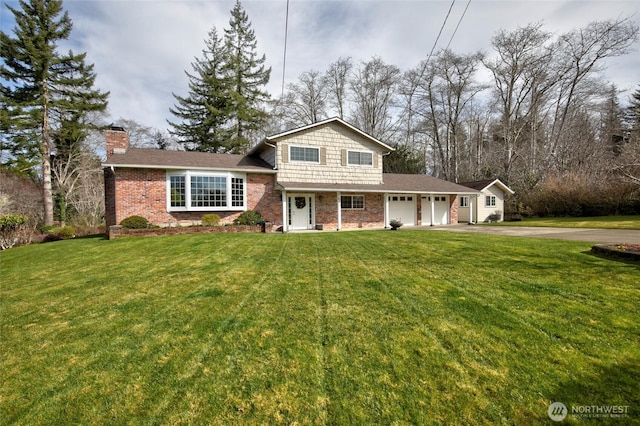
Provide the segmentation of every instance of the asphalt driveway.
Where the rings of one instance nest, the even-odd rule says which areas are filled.
[[[640,230],[601,229],[579,228],[532,227],[510,226],[488,226],[478,225],[459,224],[455,225],[447,225],[428,227],[429,230],[488,234],[508,236],[530,237],[573,240],[591,242],[595,244],[608,244],[617,243],[640,244]]]

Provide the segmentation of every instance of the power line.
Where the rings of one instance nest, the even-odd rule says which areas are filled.
[[[453,0],[442,24],[436,39],[426,60],[423,69],[427,67],[426,66],[434,51],[436,47],[443,30],[445,26],[452,9],[454,5],[456,0]]]
[[[287,0],[286,5],[285,31],[284,44],[283,70],[282,77],[282,84],[281,99],[285,98],[284,97],[285,82],[286,60],[287,49],[288,27],[289,5],[289,0]]]
[[[451,37],[447,45],[446,49],[449,49],[451,43],[459,27],[461,22],[465,15],[470,4],[471,0],[468,0],[468,1],[464,10],[459,20]]]

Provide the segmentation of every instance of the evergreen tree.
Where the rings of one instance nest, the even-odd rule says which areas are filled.
[[[636,141],[640,139],[640,88],[638,88],[631,96],[629,100],[629,105],[626,109],[625,114],[625,119],[628,130],[630,133],[630,137]]]
[[[231,121],[229,146],[232,151],[237,152],[245,151],[249,144],[248,136],[266,123],[267,115],[263,108],[263,104],[268,100],[269,94],[262,88],[269,82],[271,69],[265,69],[265,54],[258,58],[256,37],[246,14],[240,2],[237,1],[231,12],[230,28],[225,30],[225,45],[228,56],[225,69],[230,82],[230,108],[229,117]]]
[[[205,42],[205,47],[202,58],[192,63],[193,73],[185,72],[189,80],[189,93],[187,97],[183,97],[173,94],[177,102],[176,106],[169,111],[182,121],[178,123],[168,121],[172,129],[171,134],[178,137],[183,145],[189,150],[194,150],[206,152],[223,152],[233,149],[228,144],[229,139],[227,130],[229,118],[229,81],[222,72],[226,62],[226,54],[223,44],[215,27],[208,34],[209,38]]]
[[[20,0],[21,9],[8,7],[15,17],[16,26],[13,31],[13,36],[0,31],[0,55],[4,61],[0,68],[0,75],[7,84],[3,83],[1,90],[1,104],[2,110],[0,127],[6,134],[2,149],[11,154],[2,160],[4,165],[36,168],[39,163],[43,183],[44,225],[53,225],[53,194],[51,176],[51,156],[55,149],[55,135],[65,120],[82,121],[89,113],[106,110],[108,93],[93,89],[96,76],[91,65],[85,65],[86,54],[74,54],[71,50],[64,56],[57,51],[57,41],[69,39],[72,28],[72,21],[63,9],[61,0]]]

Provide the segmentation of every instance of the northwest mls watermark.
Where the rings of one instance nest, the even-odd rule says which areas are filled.
[[[579,405],[567,407],[566,405],[561,402],[555,402],[549,405],[547,413],[550,419],[554,421],[559,422],[570,416],[574,418],[585,419],[596,419],[600,418],[615,419],[617,418],[622,419],[629,417],[629,410],[630,406],[624,405]]]

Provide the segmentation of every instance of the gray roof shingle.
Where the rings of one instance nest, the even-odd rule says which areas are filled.
[[[124,153],[114,153],[102,166],[107,167],[148,168],[179,169],[199,169],[241,171],[256,171],[266,173],[275,173],[272,167],[262,159],[249,156],[230,154],[219,154],[190,151],[179,151],[144,148],[130,148]]]
[[[352,184],[330,183],[285,182],[277,182],[285,190],[343,191],[348,192],[389,192],[420,193],[463,194],[474,194],[479,192],[479,191],[450,182],[426,175],[410,174],[392,174],[384,173],[382,184]]]

